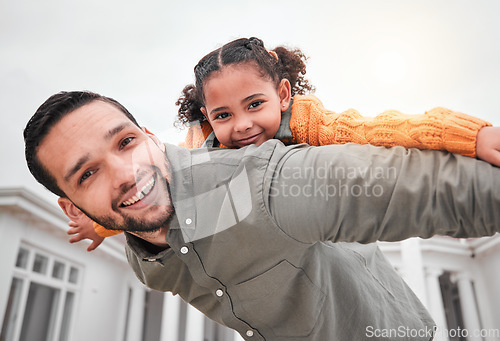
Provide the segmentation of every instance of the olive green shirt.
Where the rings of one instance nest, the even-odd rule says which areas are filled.
[[[205,148],[190,150],[167,145],[166,155],[172,171],[170,190],[175,210],[166,239],[171,248],[152,254],[143,240],[127,234],[127,257],[139,279],[149,287],[179,295],[210,318],[239,332],[245,340],[431,340],[434,322],[416,296],[395,271],[373,242],[379,240],[396,241],[415,236],[427,238],[435,234],[470,237],[495,234],[500,224],[500,170],[481,161],[439,152],[363,146],[353,144],[311,147],[305,145],[285,146],[280,141],[270,140],[259,147],[253,146],[235,150]]]

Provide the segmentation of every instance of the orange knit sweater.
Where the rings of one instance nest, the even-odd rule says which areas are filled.
[[[292,137],[290,143],[306,143],[313,146],[318,146],[332,144],[342,144],[350,142],[361,144],[369,144],[388,147],[395,146],[424,149],[443,150],[472,157],[476,157],[476,135],[481,128],[491,124],[480,119],[443,108],[435,108],[422,115],[406,115],[394,110],[387,111],[373,118],[362,117],[356,110],[351,109],[339,114],[325,109],[319,99],[312,95],[302,96],[296,95],[293,100],[290,123]],[[188,148],[199,148],[213,130],[207,121],[191,126],[188,130],[185,141],[180,145]],[[101,236],[106,237],[122,232],[109,230],[95,223],[96,232]]]

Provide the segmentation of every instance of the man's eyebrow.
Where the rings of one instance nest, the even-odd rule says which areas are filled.
[[[68,171],[64,177],[65,182],[69,182],[70,178],[79,171],[79,170],[90,158],[90,154],[86,154],[79,159],[78,160],[74,166]]]
[[[133,125],[131,121],[130,123],[126,122],[128,123],[123,123],[111,129],[105,134],[104,138],[107,142],[108,141],[114,136],[120,132],[128,126]]]

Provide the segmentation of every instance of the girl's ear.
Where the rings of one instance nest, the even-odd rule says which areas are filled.
[[[278,94],[280,98],[280,108],[282,112],[286,111],[289,107],[291,100],[291,85],[288,79],[282,79],[278,87]]]
[[[201,107],[200,110],[205,117],[207,121],[209,121],[208,114],[207,116],[207,111],[205,107]]]
[[[77,207],[67,198],[60,197],[58,200],[58,203],[61,208],[67,217],[73,221],[82,224],[85,220],[85,222],[89,220],[90,218]]]

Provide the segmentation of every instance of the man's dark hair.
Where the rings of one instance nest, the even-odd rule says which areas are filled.
[[[139,126],[136,120],[125,107],[115,100],[89,91],[73,91],[71,92],[61,92],[53,95],[46,100],[37,110],[31,118],[24,129],[25,155],[28,167],[35,179],[53,193],[61,197],[66,197],[66,195],[59,187],[56,180],[41,163],[38,157],[38,147],[49,133],[52,127],[56,125],[60,120],[68,114],[81,107],[94,101],[100,101],[111,104],[121,111],[135,124]]]

